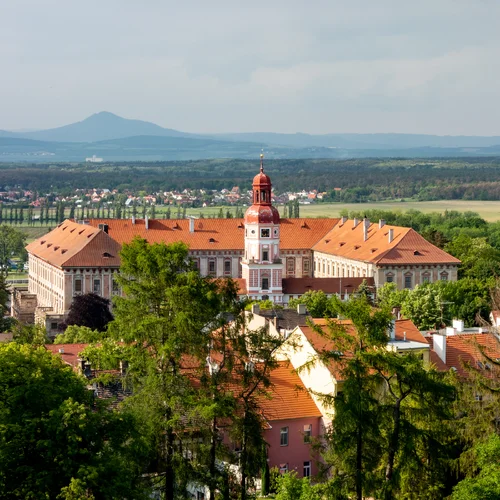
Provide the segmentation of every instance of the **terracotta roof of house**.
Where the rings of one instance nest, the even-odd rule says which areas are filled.
[[[78,224],[70,220],[66,220],[49,233],[27,245],[28,252],[57,267],[88,267],[92,266],[107,267],[119,267],[120,263],[119,254],[121,246],[102,230],[89,225]]]
[[[149,220],[147,230],[143,219],[136,219],[135,224],[129,219],[93,219],[88,222],[94,227],[104,223],[108,225],[108,234],[120,244],[130,243],[136,235],[153,243],[161,242],[168,243],[181,241],[187,244],[191,250],[244,250],[244,219],[207,219],[194,220],[194,233],[189,231],[189,219]],[[339,219],[281,219],[281,225],[280,246],[282,250],[309,249],[337,223]]]
[[[364,224],[362,220],[355,228],[353,220],[349,220],[344,223],[339,223],[314,246],[312,250],[356,260],[375,263],[379,265],[402,264],[460,264],[459,260],[433,245],[411,228],[386,225],[380,228],[378,223],[369,223],[366,242],[364,238]],[[389,230],[393,230],[393,241],[389,242]]]
[[[300,378],[295,372],[292,365],[287,362],[280,362],[278,367],[271,372],[271,381],[270,398],[263,396],[259,398],[259,403],[263,411],[265,418],[269,421],[301,418],[306,417],[322,417],[321,413],[303,384]]]
[[[90,344],[86,343],[79,343],[77,344],[49,344],[45,345],[45,349],[59,355],[65,363],[75,368],[79,368],[78,364],[79,354]],[[61,349],[63,352],[59,352]]]
[[[431,359],[434,363],[437,357],[441,363],[435,363],[438,369],[444,370],[448,370],[454,367],[459,375],[467,377],[469,375],[462,365],[468,363],[475,368],[480,368],[478,362],[482,363],[484,369],[487,362],[481,352],[478,346],[482,347],[487,355],[495,360],[500,358],[500,343],[492,333],[479,333],[475,334],[464,334],[450,335],[446,337],[446,363],[444,364],[433,350],[431,350]]]
[[[370,277],[366,278],[313,278],[306,277],[302,278],[284,278],[282,281],[283,293],[288,294],[302,294],[312,290],[321,290],[328,294],[341,293],[351,293],[357,290],[363,281],[366,280],[368,286],[374,286],[374,278]]]
[[[339,349],[334,342],[326,336],[323,336],[310,326],[299,326],[304,335],[316,352],[329,351],[334,351]],[[396,340],[404,341],[404,332],[406,332],[406,341],[412,341],[427,344],[426,340],[411,320],[395,320],[395,334]],[[312,320],[315,325],[322,327],[326,326],[331,320],[345,327],[347,333],[355,336],[356,332],[354,326],[350,320],[339,320],[335,319],[329,320],[322,318],[316,318]],[[338,380],[342,380],[341,368],[337,362],[331,361],[327,367],[332,375]],[[348,357],[350,353],[343,353],[343,355]]]

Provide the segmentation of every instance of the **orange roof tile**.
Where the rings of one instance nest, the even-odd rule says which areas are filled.
[[[280,362],[278,367],[272,371],[270,378],[272,386],[270,390],[270,398],[262,396],[258,398],[259,403],[265,417],[269,421],[278,420],[293,419],[307,417],[321,417],[322,415],[299,377],[288,362]]]
[[[78,368],[78,362],[79,354],[90,344],[84,343],[78,344],[49,344],[45,345],[45,349],[52,352],[54,354],[58,354],[66,364],[70,365],[74,368]],[[60,353],[59,350],[63,350],[65,352]]]
[[[26,246],[28,252],[57,267],[84,267],[88,266],[111,267],[119,267],[120,263],[119,253],[121,246],[103,231],[89,225],[78,224],[68,219],[52,231]]]
[[[467,371],[462,367],[463,363],[469,363],[476,368],[478,367],[477,362],[486,363],[485,359],[481,353],[478,345],[482,347],[487,355],[494,359],[500,358],[500,344],[494,335],[490,333],[480,333],[476,334],[465,334],[451,335],[446,337],[446,364],[447,370],[454,366],[460,376],[468,376]]]
[[[104,223],[108,225],[108,234],[120,244],[130,243],[136,235],[153,243],[163,242],[168,243],[181,241],[187,244],[191,250],[244,250],[244,228],[243,219],[196,219],[194,223],[194,232],[189,232],[189,219],[149,220],[148,229],[145,228],[145,221],[137,218],[134,225],[130,219],[93,219],[89,221],[91,226],[96,227],[100,224]],[[280,246],[282,250],[309,249],[338,222],[338,219],[281,219],[281,231]]]
[[[432,264],[439,263],[460,264],[459,260],[433,245],[411,228],[406,228],[395,226],[385,225],[380,229],[379,224],[371,223],[368,228],[366,242],[364,238],[364,224],[362,220],[355,228],[353,220],[349,220],[344,223],[339,223],[314,246],[312,250],[356,260],[375,263],[379,265],[400,264]],[[389,243],[389,232],[392,228],[393,232],[393,240]]]
[[[315,329],[309,326],[300,326],[300,329],[311,345],[316,352],[329,351],[333,351],[338,350],[338,346],[335,345],[334,341],[329,338],[326,330],[326,336],[320,335]],[[427,344],[426,340],[411,320],[395,320],[395,339],[403,341],[405,332],[407,341],[419,342],[423,344]],[[323,327],[327,325],[331,321],[345,326],[346,332],[351,335],[357,334],[354,326],[350,320],[342,320],[332,319],[316,318],[311,321],[316,325]],[[331,373],[338,381],[342,379],[341,368],[337,362],[331,361],[327,367]],[[349,356],[349,353],[344,353],[344,356]]]

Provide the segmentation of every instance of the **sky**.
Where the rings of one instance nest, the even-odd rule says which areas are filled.
[[[200,133],[237,132],[372,133],[392,132],[449,135],[500,135],[500,1],[496,0],[328,0],[274,0],[245,2],[210,0],[0,0],[0,130],[51,128],[78,121],[98,111],[109,111],[124,117],[151,121],[167,128]]]

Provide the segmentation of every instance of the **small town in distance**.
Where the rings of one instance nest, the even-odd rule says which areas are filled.
[[[76,2],[11,2],[2,7],[0,153],[0,498],[21,500],[500,500],[500,109],[498,78],[500,5],[495,2],[334,2],[249,4],[210,2],[88,2],[83,7]]]

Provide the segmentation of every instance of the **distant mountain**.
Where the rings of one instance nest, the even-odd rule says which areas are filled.
[[[257,160],[263,147],[267,159],[335,159],[381,157],[416,158],[500,156],[500,146],[461,148],[440,148],[432,147],[397,149],[353,149],[322,147],[310,147],[302,148],[252,142],[215,140],[207,137],[199,138],[159,136],[137,136],[93,142],[71,142],[41,141],[23,138],[0,136],[0,162],[62,162],[83,163],[87,157],[94,155],[103,158],[104,162],[123,161],[163,161],[232,158]]]
[[[262,147],[270,147],[281,155],[286,153],[291,157],[300,157],[308,151],[310,156],[317,158],[321,154],[328,158],[350,156],[356,151],[363,156],[369,152],[376,156],[381,155],[386,156],[389,151],[399,156],[399,151],[405,151],[404,156],[412,150],[420,148],[442,149],[442,155],[448,154],[444,150],[463,148],[487,148],[500,145],[500,137],[468,136],[441,136],[418,134],[383,133],[377,134],[337,134],[313,135],[301,133],[288,134],[260,132],[252,133],[202,134],[192,134],[162,127],[146,121],[126,119],[109,112],[99,112],[79,122],[56,128],[29,132],[12,132],[0,130],[0,137],[10,137],[62,143],[71,142],[92,143],[139,137],[164,137],[202,141],[210,141],[209,154],[217,148],[211,143],[218,142],[222,151],[231,151],[251,149],[258,144]],[[194,144],[202,144],[193,142],[192,147],[199,148]],[[230,147],[231,142],[239,145]],[[242,148],[243,143],[249,144]]]
[[[20,137],[38,140],[65,142],[91,142],[142,135],[155,136],[186,137],[194,136],[194,134],[183,133],[172,129],[167,129],[146,121],[126,119],[109,112],[104,111],[92,115],[82,121],[56,128],[31,132],[19,133],[10,133],[9,135],[13,137]]]
[[[418,134],[402,134],[390,133],[368,134],[339,134],[311,135],[302,133],[288,134],[257,132],[255,133],[236,133],[211,135],[212,138],[220,139],[242,141],[260,142],[298,148],[318,147],[354,149],[402,149],[427,147],[432,148],[490,147],[500,144],[500,136],[485,137],[481,136],[441,136]]]

